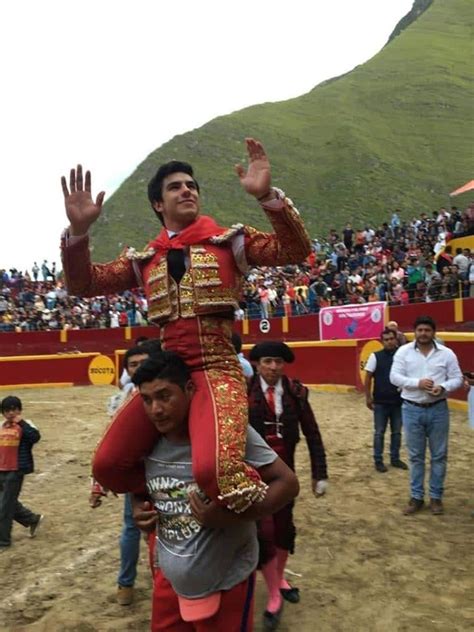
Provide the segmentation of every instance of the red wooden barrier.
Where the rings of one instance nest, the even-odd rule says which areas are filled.
[[[159,327],[124,327],[126,328],[77,330],[42,332],[0,333],[0,356],[35,355],[74,352],[98,352],[112,355],[117,348],[129,348],[137,337],[144,335],[150,338],[159,337]],[[402,331],[411,331],[416,317],[422,314],[429,314],[435,319],[439,330],[474,331],[474,297],[457,302],[453,301],[444,301],[404,306],[390,307],[390,319],[397,321]],[[235,323],[235,330],[241,332],[244,343],[253,343],[265,339],[279,339],[287,341],[310,341],[319,340],[319,319],[316,314],[293,317],[288,319],[278,318],[269,319],[270,329],[266,334],[260,331],[260,320],[240,321]]]

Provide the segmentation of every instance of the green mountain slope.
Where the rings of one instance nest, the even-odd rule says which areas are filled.
[[[424,211],[431,211],[448,202],[447,193],[474,176],[473,48],[472,35],[474,8],[473,0],[435,0],[417,19],[403,29],[371,60],[339,78],[319,85],[306,95],[288,101],[258,105],[212,120],[201,128],[176,137],[148,156],[108,201],[93,233],[94,259],[103,260],[115,257],[122,244],[144,245],[161,228],[146,201],[146,184],[161,163],[176,157],[192,163],[203,193],[203,210],[226,226],[240,220],[264,229],[267,225],[257,204],[242,192],[231,166],[245,159],[243,137],[252,135],[262,140],[270,156],[275,184],[286,190],[302,213],[311,234],[325,236],[329,227],[341,228],[346,221],[352,221],[356,227],[368,223],[374,225],[389,218],[391,209],[400,207],[402,216],[407,218]]]

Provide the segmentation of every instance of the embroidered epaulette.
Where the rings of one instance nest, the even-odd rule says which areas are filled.
[[[278,199],[283,200],[297,215],[301,215],[300,214],[298,210],[295,206],[291,198],[288,197],[283,190],[279,189],[280,188],[273,187],[274,190],[277,194]]]
[[[237,223],[228,228],[225,232],[220,235],[215,236],[210,238],[209,241],[214,244],[219,244],[229,240],[230,239],[241,232],[245,226],[241,223]]]
[[[149,248],[142,251],[137,251],[134,247],[130,247],[125,251],[125,256],[130,260],[144,260],[153,257],[156,252],[154,248]]]

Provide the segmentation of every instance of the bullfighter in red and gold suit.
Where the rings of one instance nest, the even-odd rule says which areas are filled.
[[[258,199],[276,232],[265,233],[241,224],[226,228],[219,227],[212,218],[200,215],[199,187],[190,164],[174,161],[162,165],[148,187],[149,201],[163,225],[162,232],[141,252],[129,249],[113,262],[95,265],[90,262],[87,233],[90,226],[99,217],[105,193],[101,191],[94,202],[91,195],[91,175],[86,171],[84,182],[81,165],[71,171],[69,185],[62,177],[62,185],[70,226],[62,241],[63,267],[69,292],[76,295],[91,296],[121,292],[139,285],[144,287],[149,305],[148,320],[159,325],[163,348],[179,353],[191,368],[196,390],[190,413],[190,432],[193,449],[193,469],[196,480],[209,497],[220,500],[236,511],[241,511],[264,496],[265,489],[256,472],[243,462],[248,415],[245,381],[231,341],[233,315],[240,297],[243,274],[250,266],[301,263],[310,254],[310,241],[297,211],[284,193],[271,187],[270,165],[262,145],[253,139],[246,139],[249,161],[247,170],[237,164],[236,170],[245,191]],[[140,398],[136,396],[120,409],[97,448],[93,466],[94,476],[104,486],[116,492],[139,491],[144,485],[142,458],[150,452],[159,436],[146,416]]]

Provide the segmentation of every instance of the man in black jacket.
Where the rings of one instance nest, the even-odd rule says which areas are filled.
[[[384,436],[389,420],[391,429],[390,452],[390,460],[393,467],[407,470],[407,465],[400,458],[400,454],[402,423],[401,406],[402,402],[400,392],[390,381],[389,377],[394,355],[398,348],[397,332],[392,329],[386,327],[380,336],[384,348],[370,355],[365,367],[366,374],[365,385],[366,402],[367,406],[374,414],[374,453],[375,469],[382,473],[387,472],[387,468],[383,462]],[[372,394],[372,382],[374,382],[374,388]]]
[[[11,545],[11,534],[13,519],[30,530],[30,536],[34,537],[43,516],[35,513],[20,503],[18,499],[21,491],[24,476],[34,471],[32,448],[40,439],[40,433],[32,422],[22,419],[22,403],[18,397],[8,396],[2,400],[0,407],[4,418],[3,422],[0,426],[0,551],[5,549]]]
[[[249,419],[250,423],[290,468],[295,471],[295,450],[300,437],[300,429],[304,434],[310,455],[312,490],[316,496],[323,496],[328,488],[325,449],[315,417],[308,400],[308,388],[297,380],[290,379],[284,374],[285,364],[293,362],[294,358],[292,350],[283,342],[269,341],[254,346],[250,353],[250,360],[256,362],[257,374],[252,380],[249,386]],[[273,515],[259,523],[260,565],[267,586],[268,599],[264,617],[264,629],[274,630],[278,627],[283,603],[282,599],[294,603],[300,601],[298,588],[290,586],[283,576],[288,555],[294,551],[296,531],[293,520],[293,501]]]

